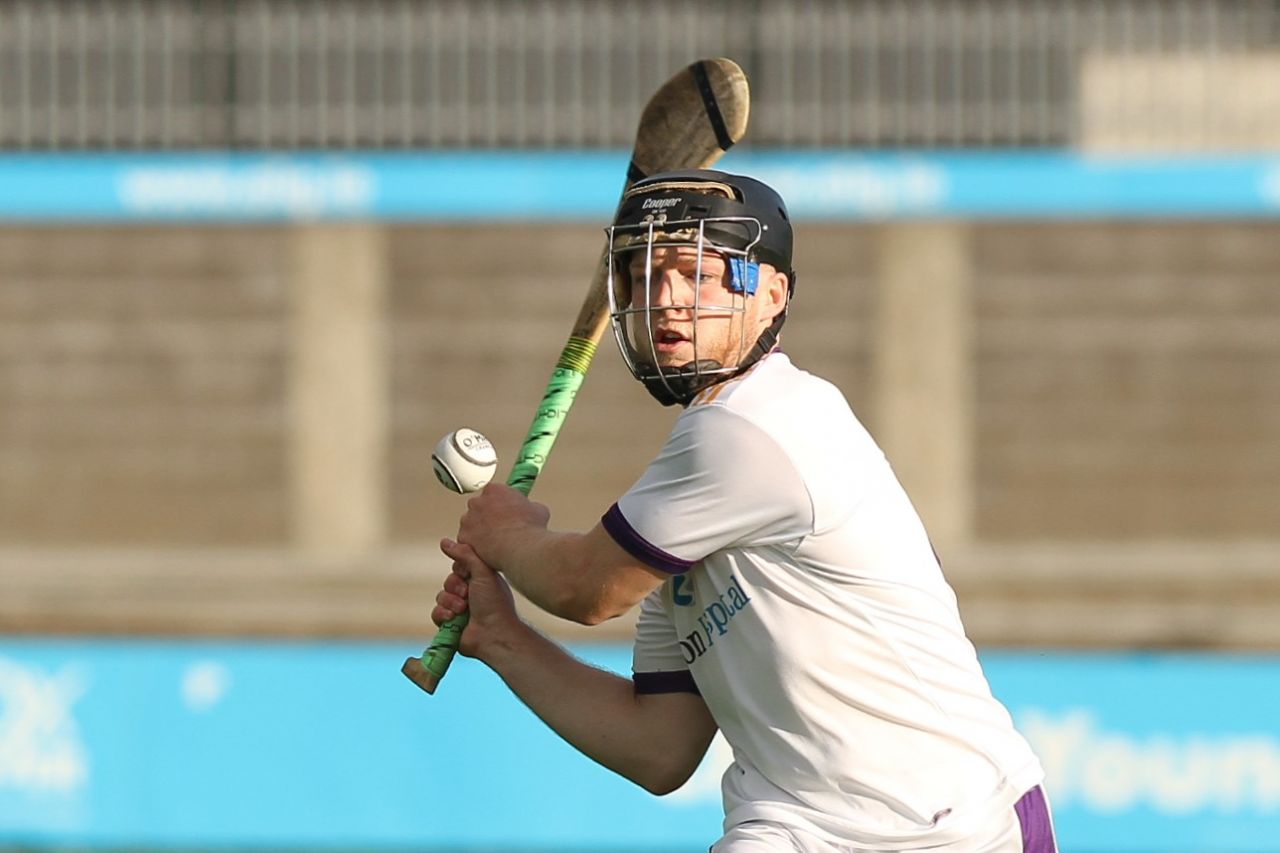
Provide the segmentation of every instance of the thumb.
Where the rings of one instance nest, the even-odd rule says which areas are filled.
[[[482,561],[470,545],[457,542],[448,538],[443,538],[440,544],[441,551],[454,561],[453,570],[468,580],[493,578],[495,571]]]

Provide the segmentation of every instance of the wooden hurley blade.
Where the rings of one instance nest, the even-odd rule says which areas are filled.
[[[671,78],[650,99],[640,117],[628,175],[628,185],[642,177],[658,172],[684,168],[704,168],[709,166],[745,135],[749,116],[750,96],[748,81],[742,69],[730,59],[718,58],[695,62]]]

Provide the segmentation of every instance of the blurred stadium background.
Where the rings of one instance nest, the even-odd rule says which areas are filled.
[[[718,835],[717,752],[687,790],[657,801],[583,764],[478,668],[460,663],[438,696],[425,699],[395,671],[426,639],[428,604],[446,567],[433,542],[451,532],[462,502],[434,484],[428,457],[438,436],[462,424],[487,432],[508,460],[519,445],[596,259],[643,100],[670,73],[700,56],[734,57],[752,80],[748,141],[722,163],[776,182],[798,221],[799,294],[785,344],[797,362],[837,382],[886,449],[928,523],[995,687],[1047,761],[1064,851],[1278,851],[1280,826],[1280,4],[1271,0],[917,0],[674,3],[355,0],[0,0],[0,845],[34,847],[663,851],[701,849]],[[536,491],[561,527],[590,526],[657,450],[670,422],[604,347]],[[630,621],[588,631],[530,614],[545,629],[601,664],[626,669]]]

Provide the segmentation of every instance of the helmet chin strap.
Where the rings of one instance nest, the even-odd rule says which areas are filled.
[[[685,405],[702,389],[715,383],[724,375],[716,372],[724,369],[723,365],[715,360],[705,359],[676,367],[660,368],[651,363],[644,362],[636,364],[636,375],[650,394],[664,406]]]
[[[643,362],[636,365],[636,375],[650,394],[664,406],[687,405],[701,390],[739,375],[748,369],[776,347],[780,330],[785,320],[785,310],[774,318],[769,327],[762,331],[752,348],[731,373],[720,373],[725,366],[714,360],[706,359],[671,368],[662,369],[651,363]]]

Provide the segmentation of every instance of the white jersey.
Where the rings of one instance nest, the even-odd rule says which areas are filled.
[[[845,844],[901,849],[925,846],[964,850],[964,840],[1004,812],[1044,777],[1038,761],[989,688],[922,524],[880,450],[834,386],[794,367],[784,353],[773,352],[740,377],[703,390],[680,416],[658,459],[604,517],[605,528],[627,551],[674,576],[644,601],[637,626],[634,663],[638,689],[672,690],[691,677],[735,754],[724,779],[725,829],[750,820],[783,822]]]

